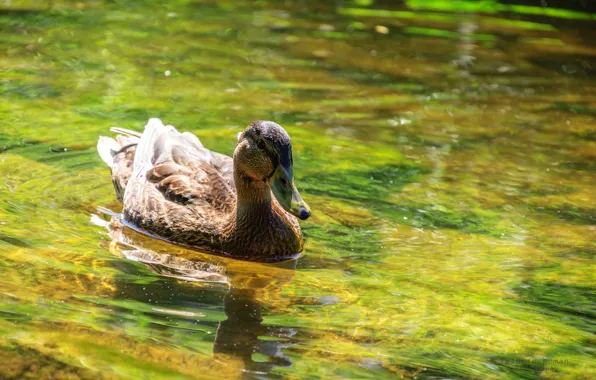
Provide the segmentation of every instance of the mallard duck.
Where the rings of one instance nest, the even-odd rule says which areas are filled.
[[[304,220],[311,216],[309,206],[304,202],[294,184],[292,150],[289,134],[279,125],[270,121],[256,121],[239,134],[233,158],[206,149],[195,135],[188,132],[180,133],[172,126],[164,126],[160,119],[149,119],[143,133],[117,128],[111,130],[120,134],[116,138],[100,137],[97,148],[102,159],[110,167],[117,198],[123,201],[122,219],[125,225],[168,241],[246,260],[261,261],[281,261],[295,257],[302,251],[303,239],[297,218]]]

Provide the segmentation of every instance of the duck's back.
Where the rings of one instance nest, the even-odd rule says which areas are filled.
[[[136,147],[133,165],[126,161],[126,157],[134,147],[123,147],[122,152],[115,151],[111,167],[115,186],[125,187],[123,194],[123,214],[126,221],[154,234],[170,240],[198,246],[208,246],[216,249],[224,231],[222,230],[235,207],[235,191],[233,173],[233,163],[230,157],[210,151],[204,147],[196,136],[188,132],[180,133],[172,126],[166,126],[158,119],[150,119]]]

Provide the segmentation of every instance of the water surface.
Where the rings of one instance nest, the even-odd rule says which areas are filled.
[[[596,16],[579,9],[559,10],[512,2],[384,1],[293,2],[135,1],[44,2],[28,1],[0,2],[0,378],[390,378],[586,378],[595,377],[596,254]],[[302,226],[307,240],[304,258],[279,267],[217,258],[152,241],[130,231],[108,231],[98,207],[119,211],[107,169],[95,151],[96,139],[114,126],[140,130],[150,116],[197,134],[208,148],[231,155],[237,132],[256,119],[271,119],[283,125],[293,138],[296,184],[314,213]]]

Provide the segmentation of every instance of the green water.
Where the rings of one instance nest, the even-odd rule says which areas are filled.
[[[0,378],[359,378],[583,379],[596,377],[596,278],[595,272],[596,235],[596,16],[580,10],[561,10],[493,1],[343,1],[333,2],[153,1],[13,1],[0,2],[0,364]],[[140,130],[151,116],[197,134],[208,148],[231,155],[237,132],[256,119],[271,119],[283,125],[292,136],[297,186],[314,213],[302,226],[306,240],[305,256],[282,267],[215,258],[149,240],[130,231],[107,231],[97,207],[119,210],[107,169],[95,151],[96,139],[114,126]]]

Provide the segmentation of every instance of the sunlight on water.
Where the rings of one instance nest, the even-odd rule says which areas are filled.
[[[594,378],[596,210],[596,47],[595,10],[569,4],[569,9],[543,8],[527,1],[363,1],[318,2],[110,1],[0,1],[0,116],[0,364],[0,378],[392,378]],[[149,117],[159,117],[183,131],[195,132],[207,148],[231,155],[238,132],[254,120],[267,119],[281,123],[292,137],[297,185],[314,213],[302,226],[307,241],[304,257],[274,266],[212,256],[153,240],[112,222],[98,207],[120,212],[108,171],[96,152],[97,139],[113,126],[141,130]]]

